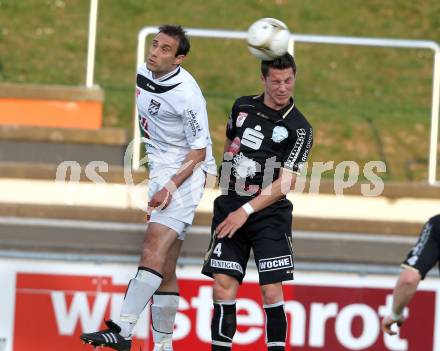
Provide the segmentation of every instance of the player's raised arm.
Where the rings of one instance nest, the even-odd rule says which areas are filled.
[[[436,215],[428,220],[423,227],[419,236],[417,243],[410,250],[407,257],[401,266],[403,268],[396,283],[393,293],[393,301],[391,313],[382,319],[382,331],[390,335],[394,335],[398,333],[391,328],[394,324],[400,327],[405,321],[404,309],[410,302],[416,293],[420,281],[424,279],[431,268],[435,266],[440,261],[440,215]]]

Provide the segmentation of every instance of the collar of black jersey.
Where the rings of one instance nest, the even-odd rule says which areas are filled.
[[[254,99],[261,103],[264,106],[274,112],[278,113],[282,116],[284,116],[288,111],[292,110],[292,109],[294,105],[294,100],[291,96],[289,99],[289,104],[279,110],[276,110],[264,104],[264,93],[260,94],[262,95],[256,96],[255,95]]]

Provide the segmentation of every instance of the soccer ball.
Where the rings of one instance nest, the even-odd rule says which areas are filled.
[[[249,28],[247,34],[247,42],[249,50],[253,55],[262,60],[272,60],[285,54],[288,50],[288,46],[290,35],[288,28],[283,22],[273,18],[264,18],[256,21]]]

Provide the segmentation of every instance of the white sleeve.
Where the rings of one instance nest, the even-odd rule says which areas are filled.
[[[191,148],[192,149],[202,149],[208,146],[211,142],[209,131],[208,119],[205,100],[201,94],[193,94],[190,98],[187,106],[184,111],[183,120],[184,128],[187,141]]]

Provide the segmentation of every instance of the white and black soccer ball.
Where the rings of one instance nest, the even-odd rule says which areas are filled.
[[[272,60],[285,54],[288,50],[290,34],[288,27],[282,21],[272,18],[265,18],[255,21],[249,28],[247,34],[247,42],[249,50],[253,55],[262,60]]]

